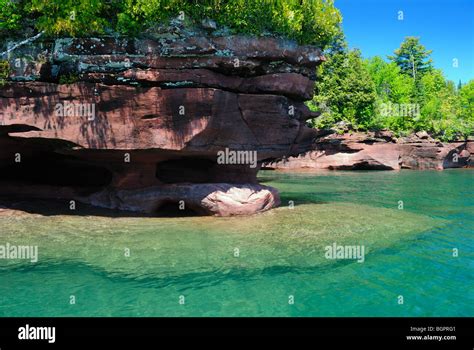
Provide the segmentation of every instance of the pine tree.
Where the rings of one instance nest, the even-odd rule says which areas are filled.
[[[403,73],[408,74],[415,80],[421,77],[425,73],[432,70],[432,60],[430,57],[432,50],[427,50],[419,41],[419,37],[406,37],[399,48],[394,51],[394,56],[389,56],[387,57],[398,65]]]

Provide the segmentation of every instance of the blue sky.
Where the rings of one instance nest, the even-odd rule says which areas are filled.
[[[397,48],[406,36],[419,36],[422,44],[428,49],[433,50],[432,57],[435,67],[442,69],[447,78],[457,82],[461,79],[464,83],[474,78],[474,0],[335,0],[336,7],[341,11],[343,18],[343,28],[350,48],[360,48],[364,57],[379,55],[385,58]],[[398,20],[398,11],[403,11],[403,20]],[[458,68],[453,67],[453,59],[458,59]]]

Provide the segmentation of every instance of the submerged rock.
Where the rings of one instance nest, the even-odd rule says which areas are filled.
[[[202,215],[227,216],[238,215],[248,215],[268,210],[280,204],[278,192],[273,188],[256,184],[241,185],[221,183],[203,184],[171,184],[130,190],[120,190],[113,188],[108,188],[81,199],[81,201],[95,206],[106,208],[140,212],[152,214],[167,210],[173,214],[179,213],[180,210],[186,213]]]

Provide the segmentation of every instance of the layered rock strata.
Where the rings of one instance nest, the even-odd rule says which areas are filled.
[[[32,46],[19,48],[8,58],[12,69],[9,82],[0,89],[0,195],[74,200],[105,208],[152,213],[158,213],[162,210],[188,210],[198,214],[223,216],[250,214],[267,210],[280,204],[277,190],[257,184],[256,175],[263,161],[294,155],[307,149],[313,142],[315,131],[307,127],[305,121],[315,116],[303,103],[312,97],[315,67],[324,59],[319,49],[312,46],[298,46],[293,42],[269,37],[257,38],[238,36],[217,37],[175,34],[155,38],[137,39],[104,38],[88,39],[61,39],[36,43]]]
[[[428,170],[442,170],[448,168],[460,168],[474,166],[474,141],[468,141],[444,143],[433,139],[425,133],[420,133],[407,137],[396,138],[390,132],[382,131],[380,132],[359,133],[355,132],[342,134],[331,134],[320,138],[313,144],[312,149],[299,155],[267,162],[263,165],[267,169],[296,170],[301,169],[344,170],[394,170],[405,169]]]

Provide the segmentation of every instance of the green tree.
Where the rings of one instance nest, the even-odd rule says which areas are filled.
[[[406,37],[399,48],[394,51],[394,56],[388,56],[390,60],[396,63],[400,68],[403,73],[411,75],[413,79],[415,79],[432,69],[432,60],[430,57],[432,51],[425,48],[419,41],[419,37]]]
[[[463,138],[473,134],[474,130],[474,88],[473,90],[474,83],[469,83],[457,89],[454,82],[447,80],[444,76],[441,70],[434,69],[423,76],[420,80],[420,84],[423,97],[423,103],[421,109],[421,115],[417,120],[414,126],[415,130],[425,130],[430,132],[441,139],[446,141]]]
[[[403,131],[411,128],[413,123],[413,118],[409,117],[401,117],[397,115],[393,115],[384,113],[387,109],[387,105],[392,104],[406,104],[411,102],[413,91],[415,85],[413,79],[406,75],[401,73],[400,68],[393,62],[387,62],[378,55],[366,61],[367,69],[375,85],[375,89],[377,94],[376,101],[376,107],[374,110],[374,114],[371,120],[370,127],[376,129],[386,128],[395,131]]]
[[[474,79],[467,83],[462,86],[459,92],[461,109],[461,114],[467,119],[474,119]]]
[[[459,91],[459,106],[460,104],[459,112],[460,118],[464,126],[463,132],[464,136],[474,135],[474,78],[467,83],[463,85]]]
[[[407,76],[401,73],[401,69],[393,62],[387,62],[379,56],[376,56],[366,61],[368,71],[371,77],[374,82],[378,98],[384,101],[391,101],[394,103],[408,103],[410,101],[414,87],[413,80],[408,78]]]
[[[354,128],[366,129],[370,127],[376,95],[375,86],[363,61],[359,50],[347,50],[343,45],[327,58],[327,60],[319,69],[318,73],[319,77],[315,87],[315,96],[310,105],[311,109],[321,111],[321,116],[313,120],[313,126],[320,128],[326,128],[331,126],[340,121],[349,122]]]

